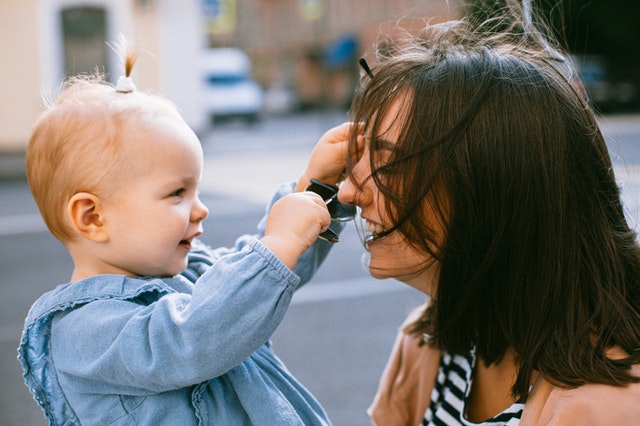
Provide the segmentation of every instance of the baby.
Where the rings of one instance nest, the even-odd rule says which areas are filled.
[[[322,197],[304,190],[313,179],[335,186],[345,165],[348,125],[332,129],[321,138],[300,181],[279,188],[255,236],[241,236],[233,248],[212,250],[197,240],[208,211],[197,196],[202,172],[203,154],[199,140],[171,103],[161,97],[136,91],[130,77],[135,57],[129,53],[125,59],[125,74],[115,87],[98,77],[72,79],[66,83],[57,100],[36,122],[27,151],[27,174],[31,190],[49,230],[67,247],[75,266],[70,281],[39,297],[27,316],[19,351],[26,382],[51,424],[170,425],[325,425],[330,423],[320,404],[287,370],[270,349],[269,338],[282,319],[296,287],[309,279],[327,254],[331,243],[315,240],[332,222]]]

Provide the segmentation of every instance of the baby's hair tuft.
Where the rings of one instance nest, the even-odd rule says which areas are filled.
[[[121,34],[120,34],[117,41],[114,43],[109,43],[109,46],[115,51],[124,67],[124,75],[119,78],[116,88],[117,91],[123,93],[129,93],[135,91],[136,88],[131,78],[132,69],[137,59],[137,53],[131,46],[127,39]]]

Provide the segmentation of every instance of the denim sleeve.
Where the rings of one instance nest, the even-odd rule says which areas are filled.
[[[255,239],[264,236],[268,215],[274,203],[284,196],[293,192],[295,187],[295,183],[288,183],[280,186],[275,193],[268,205],[265,214],[257,226],[257,233],[254,235],[243,235],[237,239],[234,246],[230,248],[223,248],[211,249],[200,241],[194,242],[194,246],[190,254],[187,269],[181,274],[192,282],[194,282],[213,264],[216,259],[232,253],[237,252]],[[301,284],[307,283],[313,276],[317,270],[326,258],[333,245],[333,243],[318,239],[314,245],[302,254],[293,271],[300,277]],[[333,223],[331,227],[338,234],[344,229],[345,223]]]
[[[94,301],[55,319],[52,325],[52,355],[62,380],[68,381],[67,388],[75,389],[79,392],[118,393],[142,395],[190,386],[222,375],[240,363],[268,340],[286,312],[299,278],[293,273],[256,239],[239,252],[226,256],[215,263],[198,281],[191,294],[178,293],[168,294],[146,307],[133,302],[110,299]]]
[[[326,258],[334,244],[318,238],[314,244],[301,255],[293,271],[300,277],[301,286],[311,280],[317,269],[319,268]],[[294,191],[296,183],[292,182],[280,186],[276,191],[272,199],[267,208],[267,212],[258,225],[259,237],[263,236],[265,231],[268,213],[275,202],[284,196]],[[330,226],[336,233],[340,234],[345,226],[344,222],[335,222]]]

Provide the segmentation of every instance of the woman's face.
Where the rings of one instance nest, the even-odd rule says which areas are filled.
[[[352,171],[353,181],[349,177],[341,184],[338,197],[341,202],[347,204],[354,204],[360,207],[365,226],[369,256],[367,267],[371,275],[377,278],[394,278],[432,296],[432,283],[434,283],[439,264],[428,253],[409,244],[401,232],[397,230],[381,238],[375,238],[382,232],[392,228],[394,224],[385,210],[385,200],[374,180],[370,177],[372,172],[370,159],[371,153],[371,138],[375,137],[381,147],[374,154],[374,168],[387,163],[398,141],[401,120],[395,120],[401,110],[403,104],[401,96],[394,104],[382,121],[381,133],[376,135],[366,135],[358,141],[362,144],[359,157],[354,159]]]

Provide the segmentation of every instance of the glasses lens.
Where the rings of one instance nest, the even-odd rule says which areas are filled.
[[[334,207],[333,212],[330,210],[331,215],[332,219],[340,222],[353,220],[356,214],[356,207],[340,203],[337,199],[332,203],[336,203]]]
[[[311,179],[311,185],[306,189],[320,195],[327,204],[328,209],[332,219],[336,221],[348,221],[354,219],[356,212],[356,207],[340,203],[337,198],[338,187],[336,187],[322,183],[314,179]]]
[[[343,204],[338,201],[337,197],[338,187],[325,184],[314,179],[311,179],[311,184],[305,190],[314,192],[321,196],[325,202],[332,219],[336,221],[348,221],[354,219],[356,212],[356,207]],[[339,238],[337,234],[329,228],[320,234],[319,237],[320,238],[333,243],[339,242]]]
[[[332,243],[336,243],[339,242],[339,236],[333,231],[329,228],[324,231],[318,235],[318,237],[324,240]]]
[[[332,198],[337,192],[337,188],[320,182],[314,179],[311,179],[311,184],[305,190],[314,192],[322,197],[326,201]]]

